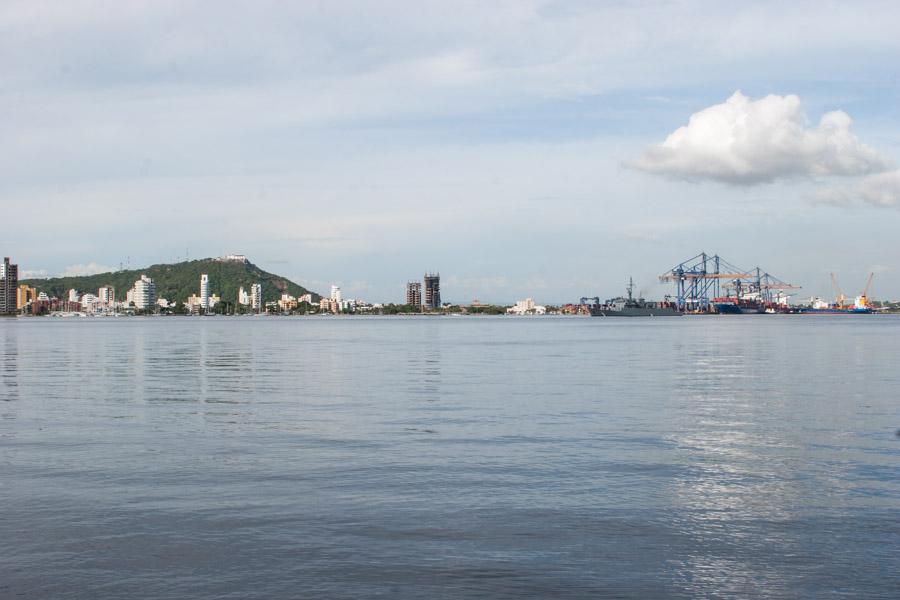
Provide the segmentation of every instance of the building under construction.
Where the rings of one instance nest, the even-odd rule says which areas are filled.
[[[440,281],[440,275],[437,273],[426,273],[424,276],[424,305],[426,309],[437,310],[441,308]]]
[[[408,281],[406,289],[406,304],[417,308],[421,308],[422,302],[422,283],[415,281]]]
[[[709,312],[738,313],[757,312],[786,312],[788,308],[788,291],[799,289],[799,287],[782,281],[758,266],[751,269],[742,269],[716,255],[711,255],[703,252],[679,264],[660,276],[660,281],[675,284],[675,304],[680,311],[700,313]]]

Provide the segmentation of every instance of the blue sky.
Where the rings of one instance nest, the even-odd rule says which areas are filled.
[[[60,274],[241,252],[263,267],[322,291],[337,282],[348,295],[379,301],[402,301],[405,281],[439,269],[446,299],[509,302],[527,296],[551,303],[618,294],[630,275],[651,296],[667,293],[655,277],[676,263],[706,249],[742,266],[761,265],[781,278],[803,285],[802,296],[831,293],[827,273],[835,271],[848,294],[876,270],[875,296],[900,298],[900,250],[895,242],[900,218],[900,40],[900,10],[891,2],[848,3],[608,2],[517,2],[230,3],[226,2],[5,2],[0,9],[0,192],[6,217],[19,225],[3,234],[0,245],[26,271]]]

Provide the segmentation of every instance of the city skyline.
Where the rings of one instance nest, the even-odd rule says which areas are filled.
[[[26,2],[9,2],[0,11],[7,88],[0,100],[13,120],[3,150],[3,193],[8,216],[17,223],[0,241],[28,275],[79,273],[244,251],[263,267],[323,293],[335,282],[352,297],[403,298],[405,281],[423,265],[440,265],[449,300],[507,302],[530,296],[549,302],[619,294],[629,276],[651,297],[668,292],[656,279],[679,260],[703,250],[720,253],[741,266],[761,264],[802,287],[802,297],[830,295],[829,272],[838,273],[846,289],[862,288],[869,272],[875,272],[874,296],[900,298],[900,251],[892,242],[899,221],[900,81],[895,77],[900,9],[889,3],[811,3],[737,5],[708,2],[617,4],[526,2],[453,10],[438,3],[422,5],[413,20],[404,5],[385,4],[382,19],[366,19],[366,5],[213,11],[203,2],[125,7],[83,1],[34,12]]]

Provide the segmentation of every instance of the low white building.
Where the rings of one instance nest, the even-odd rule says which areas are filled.
[[[536,305],[532,297],[517,302],[516,305],[507,309],[507,314],[522,315],[542,315],[546,313],[546,306]]]
[[[81,297],[80,301],[82,306],[82,311],[88,313],[93,313],[100,304],[99,299],[95,295],[88,293],[84,293]]]

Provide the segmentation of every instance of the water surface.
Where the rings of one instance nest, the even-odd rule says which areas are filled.
[[[222,318],[6,319],[0,327],[0,598],[682,598],[896,598],[900,587],[900,319],[888,316],[756,316],[665,319],[511,318]]]

